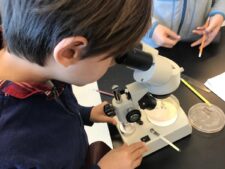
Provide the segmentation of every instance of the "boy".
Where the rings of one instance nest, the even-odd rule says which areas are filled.
[[[194,42],[190,45],[193,47],[201,44],[202,40],[202,36],[205,32],[207,36],[204,47],[210,44],[215,38],[218,33],[225,18],[225,0],[171,0],[153,0],[153,21],[152,26],[147,33],[143,39],[143,41],[153,47],[157,47],[162,46],[168,48],[172,48],[177,42],[182,41],[189,41]],[[203,26],[207,20],[207,18],[210,18],[209,24],[207,28]]]
[[[113,119],[105,116],[103,110],[104,103],[92,108],[79,106],[72,92],[70,83],[81,86],[98,80],[114,62],[114,58],[132,49],[145,33],[149,24],[150,16],[151,1],[129,0],[1,0],[1,8],[3,43],[3,48],[0,52],[0,163],[0,169],[81,169],[84,165],[88,144],[86,134],[84,130],[84,125],[90,125],[94,122],[109,122],[115,124]],[[92,168],[111,169],[133,169],[140,165],[143,153],[147,152],[145,144],[140,142],[129,145],[125,145],[108,153]]]

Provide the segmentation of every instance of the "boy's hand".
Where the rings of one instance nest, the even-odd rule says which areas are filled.
[[[110,123],[114,125],[116,125],[116,120],[111,117],[109,117],[105,114],[104,109],[104,105],[108,104],[106,103],[108,102],[104,102],[92,108],[90,116],[90,120],[93,122],[103,122]]]
[[[197,27],[194,31],[193,29],[193,33],[200,35],[206,34],[206,38],[205,43],[203,47],[205,47],[211,43],[218,33],[221,28],[222,25],[224,20],[223,16],[219,14],[217,14],[211,17],[210,18],[209,24],[208,27],[203,26],[199,27]],[[199,45],[202,43],[202,38],[200,38],[200,39],[192,43],[191,46],[192,47]]]
[[[162,46],[167,48],[171,48],[175,45],[176,45],[177,42],[180,41],[181,37],[180,36],[176,34],[177,33],[173,31],[166,27],[162,25],[157,25],[157,26],[154,31],[153,34],[152,38],[156,43],[157,45]]]
[[[112,150],[103,157],[98,163],[99,167],[102,169],[133,169],[137,167],[141,164],[143,154],[148,150],[146,146],[143,142],[139,142],[128,146],[129,145],[124,144],[124,145],[118,148]]]

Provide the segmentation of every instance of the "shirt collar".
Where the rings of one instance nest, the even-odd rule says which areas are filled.
[[[65,83],[64,83],[57,81],[50,81],[43,83],[39,83],[31,82],[33,83],[21,82],[17,83],[19,82],[4,81],[0,81],[0,91],[1,91],[6,94],[4,95],[9,95],[15,97],[15,98],[24,99],[36,94],[45,95],[49,98],[53,98],[57,97],[61,94],[65,87]]]

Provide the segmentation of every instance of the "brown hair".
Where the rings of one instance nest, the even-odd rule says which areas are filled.
[[[64,38],[72,36],[83,36],[88,39],[88,44],[81,58],[85,58],[93,55],[111,51],[114,56],[122,54],[132,48],[135,44],[147,30],[150,22],[151,0],[1,0],[1,12],[3,27],[3,37],[9,51],[17,55],[25,58],[40,65],[44,65],[47,56],[51,55],[57,43],[61,41]]]

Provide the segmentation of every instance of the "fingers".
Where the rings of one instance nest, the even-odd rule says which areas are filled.
[[[207,23],[203,26],[197,27],[198,28],[194,30],[191,32],[198,34],[199,35],[203,35],[204,33],[209,34],[214,31],[214,30],[218,28],[218,24],[212,23],[214,22],[205,21],[209,23],[207,25]],[[220,28],[220,25],[219,26]]]
[[[199,31],[204,30],[205,30],[205,26],[200,26],[195,29],[197,30],[201,30]]]
[[[212,31],[209,29],[208,31],[205,27],[201,26],[203,27],[197,27],[195,30],[191,31],[195,34],[200,35],[207,34]]]
[[[141,155],[140,157],[136,159],[133,163],[133,168],[138,168],[136,167],[140,166],[141,163],[143,158]]]
[[[194,47],[201,44],[203,39],[204,38],[200,38],[200,39],[196,41],[191,44],[191,47]]]
[[[206,29],[208,28],[210,21],[209,17],[203,26],[200,26],[196,28],[196,29],[192,31],[194,33],[200,35],[206,34],[207,33]]]
[[[216,15],[210,18],[210,22],[209,22],[208,26],[207,26],[205,31],[207,31],[205,32],[209,34],[216,31],[219,30],[222,25],[223,21],[223,17],[219,15]]]
[[[101,120],[102,121],[115,125],[117,124],[117,122],[114,118],[110,117],[104,115]]]
[[[210,32],[211,33],[206,33],[205,36],[207,37],[203,38],[203,37],[196,41],[191,44],[191,47],[194,47],[201,44],[203,39],[205,39],[204,43],[203,48],[209,45],[213,40],[216,36],[220,29],[220,26],[219,28],[217,27]]]
[[[155,30],[152,37],[154,41],[155,41],[157,45],[169,48],[171,48],[182,38],[174,32],[168,28],[162,25],[158,25]]]
[[[179,41],[167,38],[165,38],[163,43],[160,45],[166,47],[167,48],[171,48],[175,45],[177,45],[175,44]]]
[[[195,47],[196,46],[201,45],[203,38],[204,37],[200,38],[200,39],[196,41],[191,44],[191,47]],[[214,38],[207,37],[209,38],[206,38],[204,43],[203,48],[209,45],[213,39]]]
[[[206,35],[205,40],[203,46],[204,47],[205,47],[211,43],[216,36],[221,27],[222,23],[223,23],[224,19],[221,15],[217,14],[218,15],[215,15],[209,18],[206,22],[204,26],[198,27],[196,28],[198,29],[193,30],[193,33],[203,36],[204,34]],[[203,38],[200,39],[191,44],[192,47],[196,46],[200,44],[201,44],[201,42]]]
[[[203,48],[204,48],[209,45],[212,41],[214,39],[210,39],[208,38],[205,42],[203,46]]]
[[[205,30],[206,34],[207,32],[208,34],[212,32],[216,29],[217,29],[217,25],[210,24]]]
[[[203,47],[205,47],[209,45],[214,39],[219,31],[219,29],[215,29],[214,31],[209,34],[208,35],[205,42]]]
[[[177,45],[175,44],[179,41],[181,37],[171,30],[169,29],[167,29],[165,37],[163,44],[164,47],[171,48],[175,45]]]
[[[146,145],[142,142],[138,142],[134,143],[129,146],[131,148],[129,149],[131,153],[137,150],[138,149],[139,149],[145,146]]]
[[[199,35],[203,35],[205,33],[205,29],[203,30],[193,30],[192,32],[195,34]]]
[[[203,38],[200,39],[196,41],[191,44],[191,47],[195,47],[196,46],[201,45]],[[203,48],[210,44],[211,42],[212,41],[208,38],[207,38],[204,43]]]
[[[106,116],[108,115],[103,114],[103,116],[101,116],[101,121],[104,122],[109,123],[115,125],[117,124],[117,122],[114,118],[110,117]],[[101,104],[103,107],[107,104],[109,103],[106,101],[102,102]]]
[[[131,159],[135,159],[139,156],[140,156],[148,150],[146,145],[144,145],[146,144],[142,142],[138,142],[136,143],[135,143],[129,146],[129,152],[132,154],[133,158]]]
[[[116,149],[120,151],[116,151],[121,155],[125,157],[124,159],[128,159],[125,161],[123,162],[129,161],[129,163],[127,163],[131,166],[128,168],[134,168],[138,167],[141,163],[143,156],[144,153],[148,150],[146,145],[144,144],[146,143],[140,142],[136,142],[138,143],[134,143],[130,145],[127,145],[126,143],[122,146]]]
[[[138,167],[141,163],[143,156],[143,154],[147,152],[148,150],[146,146],[143,142],[138,142],[140,143],[134,143],[131,148],[131,158],[133,161],[133,166],[134,168]]]
[[[176,35],[178,34],[173,31],[169,29],[167,31],[168,37],[169,37],[174,40],[178,40],[176,41],[180,40],[181,37],[178,35]]]
[[[134,161],[135,160],[143,156],[143,154],[147,152],[148,150],[146,146],[144,146],[140,148],[135,150],[136,151],[133,151],[131,155],[133,156],[131,157]]]
[[[107,104],[109,103],[106,101],[104,101],[101,103],[103,106]]]

